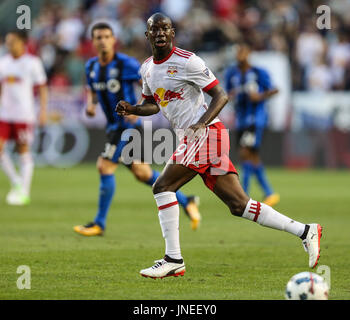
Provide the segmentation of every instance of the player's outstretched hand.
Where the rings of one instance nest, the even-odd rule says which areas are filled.
[[[131,104],[125,101],[119,101],[117,105],[115,110],[118,114],[119,115],[124,116],[133,114],[132,113],[132,108],[133,108]]]
[[[190,126],[190,127],[185,130],[185,136],[187,137],[188,141],[192,143],[193,142],[198,139],[204,134],[206,126],[202,123],[197,123]]]

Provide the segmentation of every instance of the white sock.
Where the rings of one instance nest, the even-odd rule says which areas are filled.
[[[179,233],[179,207],[176,196],[175,192],[163,192],[154,195],[158,208],[160,214],[158,214],[163,236],[165,240],[165,248],[166,246],[165,254],[174,259],[182,259],[180,246]]]
[[[33,159],[31,153],[27,152],[19,155],[20,163],[20,170],[22,181],[23,187],[25,194],[29,196],[30,194],[31,185],[34,166],[34,164]]]
[[[263,203],[258,202],[254,200],[250,199],[246,207],[242,216],[247,219],[255,221],[261,225],[275,229],[285,231],[300,237],[303,233],[305,229],[305,224],[295,221],[284,215],[278,212],[271,207]]]
[[[2,152],[1,154],[0,152],[0,163],[3,170],[10,180],[11,184],[13,185],[20,184],[21,182],[20,176],[19,176],[15,167],[12,160],[6,152]]]

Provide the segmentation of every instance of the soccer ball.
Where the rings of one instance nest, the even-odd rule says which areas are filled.
[[[288,300],[328,300],[329,289],[327,284],[323,278],[319,275],[311,272],[302,272],[295,275],[291,278],[287,284],[285,292],[285,298]]]

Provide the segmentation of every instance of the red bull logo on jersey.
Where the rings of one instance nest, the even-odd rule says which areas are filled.
[[[175,76],[176,75],[178,71],[177,72],[177,67],[175,66],[169,66],[167,71],[167,75],[171,77]]]
[[[184,100],[183,95],[184,90],[182,89],[178,92],[173,91],[164,89],[165,88],[158,88],[155,92],[153,96],[158,105],[162,107],[166,107],[167,106],[169,102],[171,102],[175,100]]]
[[[10,75],[12,76],[7,76],[4,80],[4,82],[8,82],[6,83],[11,84],[19,83],[21,80],[22,79],[16,76],[14,76]]]

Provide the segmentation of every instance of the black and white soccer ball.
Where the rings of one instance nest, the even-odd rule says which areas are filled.
[[[288,300],[328,300],[329,291],[329,287],[324,278],[317,274],[310,272],[302,272],[295,275],[291,278],[287,284],[285,292],[285,298]]]

